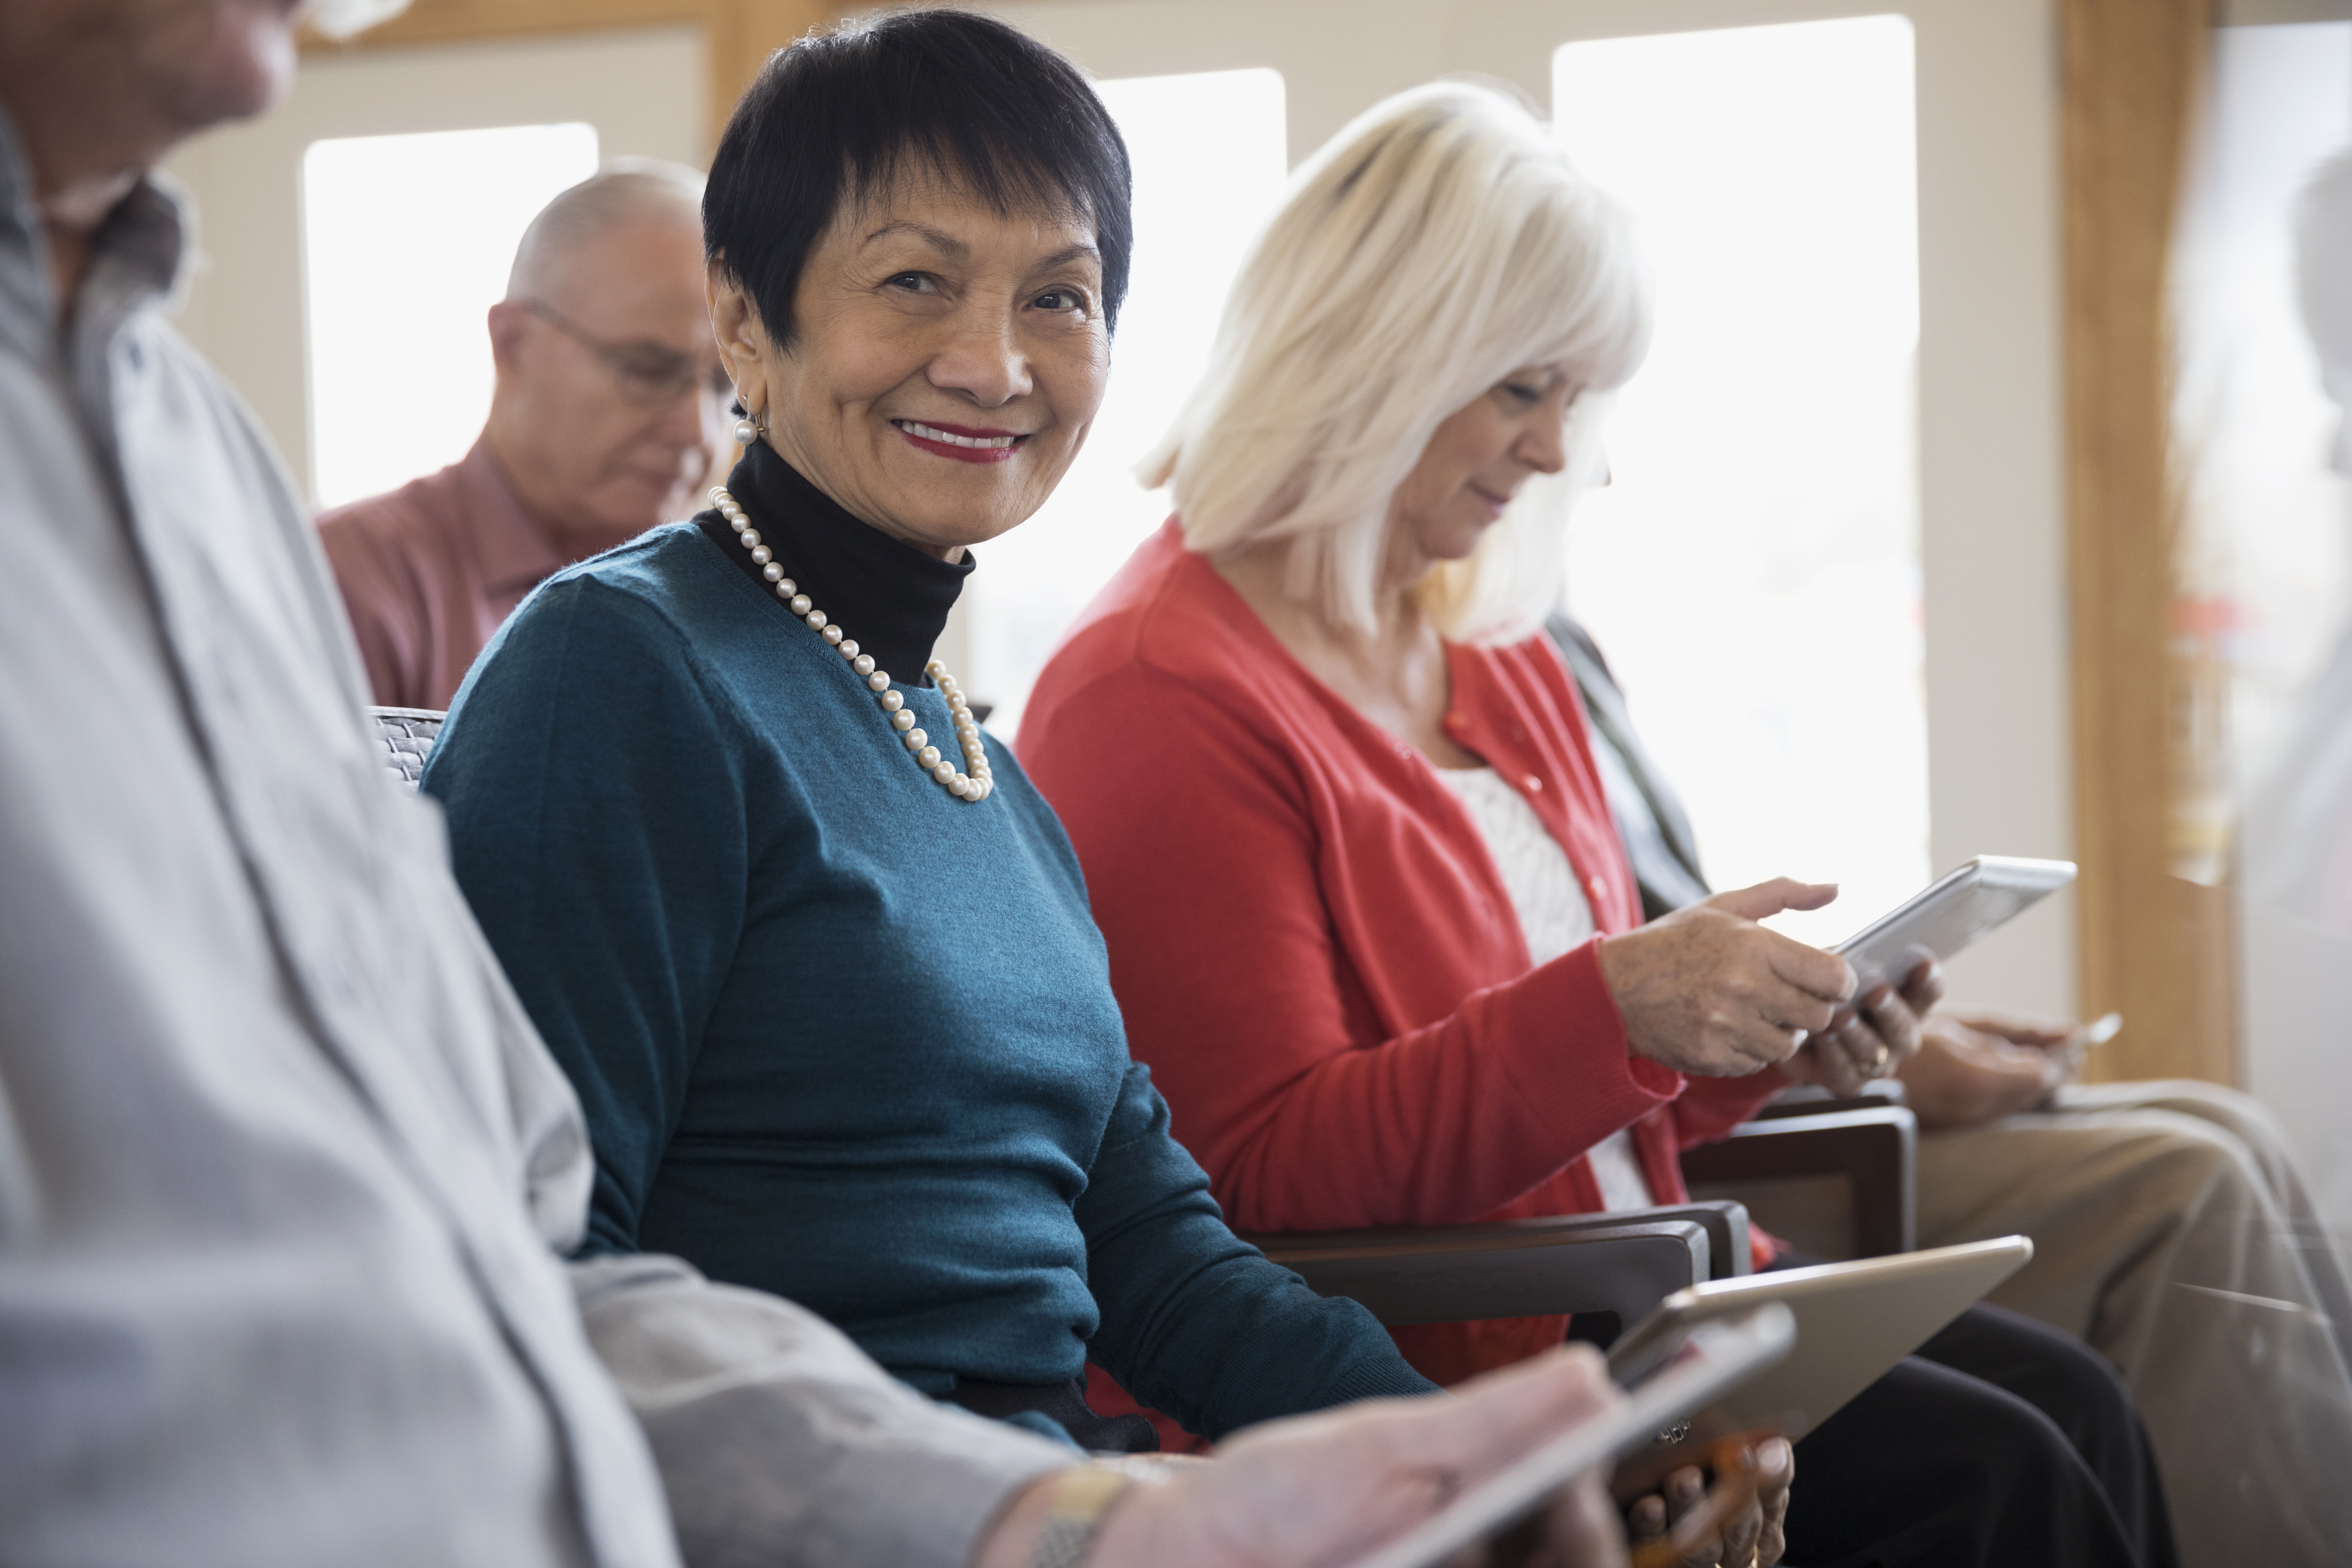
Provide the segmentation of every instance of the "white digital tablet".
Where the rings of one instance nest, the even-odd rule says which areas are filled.
[[[2072,862],[1987,856],[1972,859],[1829,950],[1846,959],[1857,974],[1862,993],[1883,981],[1898,984],[1921,957],[1948,959],[2033,904],[2074,879],[2077,868]]]
[[[1667,1428],[1720,1400],[1724,1394],[1790,1353],[1795,1339],[1794,1319],[1786,1308],[1767,1302],[1688,1326],[1673,1348],[1628,1389],[1628,1402],[1615,1412],[1578,1425],[1461,1494],[1434,1514],[1358,1563],[1355,1568],[1434,1568],[1452,1555],[1511,1526],[1577,1476],[1655,1441]]]
[[[1638,1366],[1655,1342],[1671,1339],[1696,1323],[1745,1313],[1762,1302],[1780,1301],[1795,1314],[1798,1337],[1793,1353],[1717,1402],[1733,1426],[1772,1424],[1792,1441],[1812,1429],[2030,1260],[2034,1249],[2029,1237],[2014,1237],[1882,1258],[1773,1271],[1706,1282],[1677,1291],[1617,1341],[1609,1353],[1612,1368]]]

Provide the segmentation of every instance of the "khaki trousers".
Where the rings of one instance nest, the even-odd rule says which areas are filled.
[[[2053,1109],[1919,1140],[1920,1245],[1936,1246],[2021,1232],[2036,1241],[2035,1259],[1988,1300],[2083,1337],[2118,1366],[2146,1420],[2170,1501],[2185,1568],[2281,1567],[2352,1562],[2352,1379],[2346,1345],[2352,1312],[2342,1254],[2315,1220],[2300,1171],[2273,1117],[2249,1096],[2200,1082],[2165,1081],[2068,1087]]]

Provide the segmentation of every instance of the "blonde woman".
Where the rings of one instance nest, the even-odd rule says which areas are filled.
[[[1538,628],[1559,587],[1566,504],[1599,473],[1598,426],[1644,352],[1651,306],[1622,215],[1568,165],[1537,121],[1492,91],[1448,84],[1407,92],[1370,110],[1308,163],[1243,270],[1205,377],[1146,478],[1172,482],[1179,512],[1103,592],[1045,671],[1024,723],[1022,754],[1077,847],[1131,1039],[1236,1226],[1270,1230],[1460,1222],[1679,1201],[1678,1148],[1724,1132],[1796,1077],[1845,1086],[1916,1046],[1916,1017],[1940,988],[1932,970],[1858,998],[1843,963],[1754,923],[1781,908],[1819,906],[1835,890],[1776,880],[1643,926],[1568,670]],[[1804,1562],[2169,1563],[2165,1511],[2137,1423],[2110,1369],[2053,1331],[1980,1309],[1800,1444],[1803,1484],[1783,1498],[1787,1550]],[[1559,1342],[1560,1319],[1405,1330],[1408,1358],[1445,1383]],[[1755,1515],[1725,1545],[1724,1562],[1778,1557],[1781,1521]]]

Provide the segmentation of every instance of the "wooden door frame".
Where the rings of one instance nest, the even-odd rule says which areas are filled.
[[[2216,738],[2189,720],[2219,672],[2200,668],[2176,621],[2183,600],[2177,546],[2182,508],[2169,432],[2172,363],[2167,280],[2188,150],[2202,100],[2214,0],[2060,0],[2064,332],[2076,826],[2083,1013],[2124,1012],[2130,1027],[2093,1063],[2098,1078],[2239,1079],[2232,892],[2183,877],[2185,808]]]

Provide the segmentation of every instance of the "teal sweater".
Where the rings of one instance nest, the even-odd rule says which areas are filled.
[[[963,1378],[1040,1385],[1076,1377],[1090,1355],[1141,1398],[1213,1437],[1245,1423],[1363,1396],[1428,1391],[1360,1307],[1319,1297],[1229,1232],[1142,1066],[1132,1063],[1076,858],[1054,815],[1000,743],[987,741],[997,790],[977,805],[952,798],[908,758],[860,679],[690,524],[674,524],[554,577],[498,634],[457,699],[423,781],[446,807],[457,877],[508,973],[583,1100],[598,1161],[589,1248],[675,1252],[716,1279],[782,1294],[825,1315],[903,1380],[938,1397]],[[931,735],[952,733],[940,692],[899,687]]]

